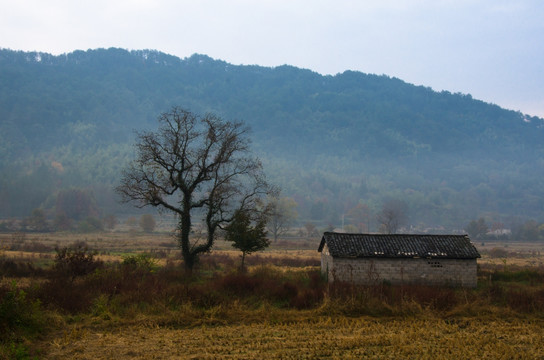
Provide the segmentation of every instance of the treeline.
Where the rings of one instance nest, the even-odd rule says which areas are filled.
[[[496,240],[527,241],[544,241],[544,223],[540,223],[532,219],[531,220],[523,221],[519,218],[514,217],[509,225],[507,225],[501,222],[495,222],[489,223],[485,218],[481,217],[479,219],[470,221],[465,228],[466,232],[470,235],[472,239],[477,241]]]
[[[155,51],[127,51],[119,49],[98,49],[57,56],[0,49],[0,217],[29,217],[34,209],[51,210],[61,190],[73,188],[83,189],[92,195],[101,215],[129,211],[118,206],[111,190],[118,181],[121,168],[132,155],[131,144],[135,130],[154,128],[156,116],[176,104],[198,113],[213,112],[227,119],[242,119],[252,128],[253,148],[263,161],[271,179],[282,187],[284,195],[297,201],[300,222],[339,226],[349,210],[360,204],[370,208],[369,230],[377,230],[376,215],[388,200],[397,199],[407,204],[407,225],[422,228],[441,225],[450,229],[462,229],[470,220],[483,216],[507,223],[511,217],[541,221],[543,217],[544,133],[543,120],[473,99],[470,95],[435,92],[429,88],[408,84],[398,79],[349,71],[331,77],[288,66],[270,68],[255,66],[236,66],[201,55],[181,59]]]

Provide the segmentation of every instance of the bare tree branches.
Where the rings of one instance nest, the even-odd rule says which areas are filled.
[[[249,156],[249,146],[248,129],[240,122],[229,122],[211,114],[201,117],[175,106],[170,112],[160,114],[158,131],[138,133],[137,157],[123,173],[122,179],[117,191],[126,202],[133,201],[140,207],[149,205],[179,214],[178,239],[187,268],[191,270],[199,253],[211,250],[215,237],[215,231],[231,221],[236,210],[255,211],[260,197],[269,193],[271,189],[264,176],[261,163],[258,159]],[[192,246],[189,239],[192,223],[192,217],[197,214],[202,215],[207,228],[207,239],[204,243]]]
[[[296,210],[297,204],[292,198],[282,197],[284,198],[272,197],[269,203],[269,209],[268,227],[273,236],[274,242],[277,242],[278,237],[286,233],[298,216],[298,214]]]
[[[380,225],[380,232],[388,234],[392,234],[396,233],[400,226],[406,222],[407,216],[406,214],[407,210],[407,205],[404,201],[400,200],[390,200],[383,204],[382,210],[377,214],[377,220]]]

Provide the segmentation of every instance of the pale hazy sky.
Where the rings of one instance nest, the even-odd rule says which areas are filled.
[[[253,64],[265,66],[288,64],[326,74],[334,74],[348,70],[393,76],[413,84],[428,86],[436,90],[469,93],[476,98],[531,115],[544,116],[544,0],[330,0],[180,0],[0,0],[0,47],[16,50],[39,51],[55,54],[98,48],[117,47],[128,49],[154,49],[184,58],[198,52],[235,64]]]

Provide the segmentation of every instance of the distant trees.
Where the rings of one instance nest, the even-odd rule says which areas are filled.
[[[533,241],[544,240],[544,224],[540,224],[534,220],[531,219],[522,224],[516,224],[512,229],[512,239],[520,241]]]
[[[248,130],[242,123],[226,121],[212,114],[199,116],[179,107],[173,107],[170,111],[159,115],[159,129],[155,132],[142,132],[137,135],[136,158],[123,173],[121,182],[117,189],[124,201],[135,201],[138,207],[150,206],[177,214],[179,219],[176,237],[182,253],[186,269],[191,272],[200,253],[208,252],[214,244],[217,229],[223,228],[233,220],[236,211],[258,212],[261,197],[271,194],[272,190],[265,178],[260,161],[249,154],[249,145]],[[195,215],[200,215],[208,232],[202,242],[191,241],[192,220]]]
[[[138,223],[137,219],[133,216],[129,216],[125,221],[125,225],[129,227],[129,230],[134,231],[138,224]]]
[[[310,222],[306,222],[304,225],[305,233],[306,231],[306,236],[311,237],[317,235],[317,230],[316,226],[312,223]]]
[[[30,217],[26,219],[26,228],[33,231],[49,231],[49,225],[46,218],[45,213],[43,209],[42,209],[37,208],[32,211],[32,213]]]
[[[485,221],[486,220],[482,217],[481,217],[477,220],[472,220],[465,228],[465,230],[469,236],[473,239],[481,239],[485,238],[486,235],[489,230],[488,226]]]
[[[109,230],[113,230],[118,223],[118,220],[116,216],[112,214],[107,214],[102,220],[103,223],[105,228]]]
[[[154,217],[150,214],[142,214],[140,218],[139,223],[140,227],[144,232],[149,233],[153,232],[156,226],[156,223]]]
[[[232,246],[238,249],[242,252],[241,269],[243,272],[244,268],[244,263],[246,255],[263,250],[269,246],[270,242],[267,238],[266,224],[267,222],[266,215],[260,214],[256,219],[252,220],[252,216],[249,211],[239,210],[236,211],[232,220],[225,228],[225,240],[232,242]],[[252,222],[256,223],[252,226]]]
[[[357,205],[349,210],[347,214],[348,217],[359,232],[363,232],[368,231],[368,225],[370,218],[370,209],[366,204],[358,203]]]
[[[268,210],[269,214],[268,219],[268,227],[273,237],[274,242],[276,242],[279,236],[285,234],[299,215],[296,210],[297,204],[292,198],[284,197],[280,198],[274,197],[268,201]]]
[[[383,204],[382,209],[377,216],[377,220],[380,226],[380,232],[388,234],[392,234],[396,233],[400,226],[404,224],[407,219],[407,205],[404,201],[400,200],[389,200]]]
[[[56,214],[53,223],[54,229],[57,231],[66,231],[71,229],[72,227],[72,220],[63,212],[61,212]]]
[[[149,126],[148,120],[160,104],[171,103],[179,93],[197,109],[211,109],[216,104],[224,104],[225,117],[239,116],[251,120],[264,159],[273,169],[269,175],[283,182],[284,196],[297,197],[299,217],[322,227],[328,224],[338,225],[337,216],[346,213],[344,206],[363,199],[372,209],[371,228],[375,226],[375,214],[385,199],[399,193],[410,206],[410,219],[424,227],[442,225],[451,230],[468,223],[472,213],[511,215],[522,214],[542,221],[544,213],[539,199],[544,198],[541,167],[536,165],[544,152],[542,121],[461,95],[412,86],[397,79],[354,72],[325,77],[302,69],[230,66],[235,72],[225,72],[224,63],[199,55],[183,60],[159,53],[143,58],[142,53],[111,49],[47,57],[47,61],[31,61],[33,54],[0,49],[1,72],[0,141],[0,219],[22,218],[41,207],[54,219],[58,212],[48,212],[55,204],[55,194],[65,188],[79,188],[90,194],[89,184],[95,188],[118,181],[118,166],[132,157],[128,127],[141,129]],[[111,196],[95,190],[93,200],[102,213],[122,213]],[[74,216],[65,211],[71,225],[59,218],[61,229],[73,228],[88,216],[99,216],[92,212]],[[139,86],[158,74],[163,81],[155,87]],[[55,94],[47,88],[52,80],[60,78],[66,86],[55,88]],[[121,62],[127,72],[115,71]],[[363,222],[351,222],[361,230]],[[231,92],[233,85],[243,91]]]
[[[96,217],[89,216],[77,224],[77,230],[78,232],[87,233],[91,232],[102,231],[104,228],[102,221]]]
[[[486,221],[482,216],[476,220],[471,220],[464,229],[471,238],[475,240],[499,240],[522,241],[531,242],[544,240],[544,224],[538,222],[532,219],[523,222],[518,218],[513,219],[509,229],[501,222],[492,223],[491,227],[488,226]]]
[[[59,191],[56,200],[55,209],[57,214],[64,214],[69,218],[75,220],[83,220],[89,216],[96,217],[99,212],[92,196],[85,190],[77,188],[72,188]]]

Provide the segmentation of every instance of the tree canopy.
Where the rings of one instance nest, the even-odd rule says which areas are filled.
[[[254,225],[252,225],[252,216],[248,211],[238,210],[235,214],[233,220],[225,229],[225,240],[232,242],[232,246],[238,249],[242,252],[241,270],[244,271],[244,264],[245,256],[254,252],[264,250],[270,243],[266,236],[267,233],[266,228],[267,219],[265,213],[261,213],[257,218]]]

